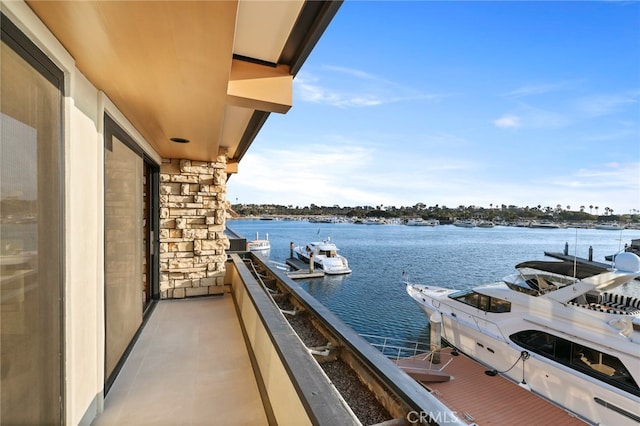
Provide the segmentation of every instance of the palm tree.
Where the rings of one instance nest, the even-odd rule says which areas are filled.
[[[582,204],[580,207],[580,212],[584,212],[585,208],[584,204],[583,206]]]
[[[599,208],[600,207],[596,206],[594,207],[596,211],[596,215],[598,216],[598,212]]]
[[[592,211],[594,206],[592,205],[589,206],[590,210],[590,214],[592,214]]]

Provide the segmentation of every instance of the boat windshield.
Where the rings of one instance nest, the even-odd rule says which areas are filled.
[[[505,300],[481,294],[471,290],[464,290],[462,291],[456,292],[449,295],[450,298],[471,306],[475,307],[486,312],[497,313],[511,312],[511,303]]]

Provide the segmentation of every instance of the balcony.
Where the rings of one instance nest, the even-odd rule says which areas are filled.
[[[230,291],[221,296],[159,301],[105,399],[103,412],[92,424],[97,426],[119,424],[342,424],[402,424],[409,412],[449,412],[445,407],[377,350],[278,270],[272,269],[257,257],[248,253],[230,255],[225,281]],[[325,350],[309,347],[300,325],[301,321],[324,343]],[[282,301],[293,309],[286,314]],[[293,311],[296,321],[286,319]]]

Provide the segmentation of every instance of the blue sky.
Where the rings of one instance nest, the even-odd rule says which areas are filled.
[[[239,172],[228,180],[228,199],[233,203],[270,203],[286,205],[405,206],[421,203],[451,207],[465,205],[570,206],[572,210],[591,205],[621,214],[640,208],[640,2],[556,2],[352,1],[346,0],[294,80],[294,105],[286,115],[272,114],[240,163]]]

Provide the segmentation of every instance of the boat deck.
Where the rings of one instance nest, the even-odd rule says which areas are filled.
[[[501,376],[489,376],[485,374],[486,367],[460,353],[444,370],[453,377],[450,381],[424,384],[432,394],[456,413],[463,420],[483,426],[490,425],[530,425],[541,426],[545,425],[554,426],[560,424],[564,426],[575,425],[585,426],[585,422],[555,405]]]

